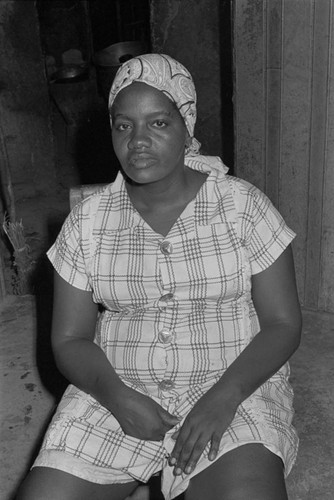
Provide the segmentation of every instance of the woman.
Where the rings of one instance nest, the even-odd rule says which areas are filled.
[[[181,64],[166,55],[148,54],[127,61],[118,72],[111,89],[109,102],[113,145],[122,168],[114,183],[76,206],[48,255],[56,270],[52,339],[55,358],[59,368],[71,383],[60,404],[47,433],[40,453],[19,495],[19,499],[125,499],[140,484],[162,470],[162,491],[167,500],[185,491],[185,499],[231,499],[282,500],[287,498],[284,479],[291,469],[297,453],[298,439],[291,423],[293,413],[288,361],[300,342],[301,321],[290,243],[295,236],[269,201],[260,191],[246,182],[230,176],[219,158],[201,156],[194,134],[196,115],[196,94],[191,76]]]

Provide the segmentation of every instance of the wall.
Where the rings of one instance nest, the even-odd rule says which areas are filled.
[[[198,96],[198,117],[195,135],[202,144],[203,150],[211,154],[223,155],[222,138],[221,105],[221,87],[220,83],[221,73],[220,50],[220,19],[219,0],[199,0],[195,2],[188,0],[181,1],[175,0],[151,0],[151,40],[153,52],[166,53],[183,63],[191,73],[194,79]]]
[[[105,182],[114,178],[117,169],[111,146],[109,125],[105,104],[97,94],[94,69],[91,65],[89,80],[71,84],[48,84],[48,74],[61,66],[63,53],[69,49],[80,50],[85,61],[90,59],[96,32],[92,33],[89,21],[88,2],[43,0],[37,1],[5,0],[0,2],[0,122],[4,135],[5,151],[0,152],[2,164],[7,156],[13,184],[17,216],[23,219],[26,236],[36,262],[37,274],[41,274],[39,260],[53,240],[69,208],[67,203],[69,186],[80,183]],[[233,169],[232,85],[231,87],[229,0],[170,1],[152,0],[150,4],[152,41],[152,50],[169,53],[185,64],[193,74],[197,86],[199,118],[196,132],[205,152],[221,155],[226,163]],[[7,279],[7,292],[11,293],[11,276],[2,276],[10,271],[8,248],[4,248],[4,240],[0,238],[1,252],[6,258],[0,262],[0,296],[4,294],[3,283]],[[121,27],[131,26],[132,16],[126,11],[121,20]],[[121,5],[132,12],[134,3],[130,0]],[[135,6],[145,11],[146,1]],[[96,11],[92,10],[92,21],[96,22]]]
[[[89,24],[87,16],[87,2],[36,1],[14,0],[2,0],[0,4],[0,205],[0,219],[2,224],[3,213],[11,208],[15,209],[14,219],[23,223],[25,240],[29,247],[33,264],[31,268],[29,292],[36,293],[45,286],[48,278],[45,274],[45,252],[54,240],[69,209],[68,196],[69,186],[80,183],[95,176],[97,182],[106,178],[106,150],[110,150],[110,127],[103,127],[98,100],[94,70],[90,67],[89,78],[84,81],[67,84],[49,83],[48,70],[54,71],[63,65],[62,54],[69,49],[81,50],[84,60],[89,61],[91,56]],[[5,294],[18,293],[17,274],[12,264],[12,249],[6,237],[0,232],[0,300]],[[8,195],[8,171],[12,183],[14,202],[10,208]]]
[[[235,0],[234,5],[234,20],[233,27],[235,70],[235,160],[236,174],[247,179],[265,191],[298,235],[294,243],[294,251],[300,297],[304,306],[310,309],[334,312],[334,202],[333,198],[334,182],[334,103],[333,1],[329,0],[267,0]]]
[[[5,0],[0,2],[0,137],[1,141],[0,158],[1,192],[0,217],[2,222],[3,212],[15,208],[17,220],[24,218],[26,233],[29,243],[36,234],[32,220],[27,221],[25,214],[26,200],[31,200],[55,189],[54,148],[50,117],[50,103],[46,85],[40,85],[45,79],[44,68],[37,26],[37,14],[33,2],[18,1],[14,2]],[[1,251],[6,265],[4,274],[8,283],[8,247],[1,241]],[[12,182],[15,205],[10,206],[7,187],[9,183],[8,171]]]
[[[14,2],[5,0],[0,3],[0,91],[1,126],[5,133],[4,137],[12,173],[12,180],[15,185],[15,195],[17,199],[31,195],[48,188],[54,183],[53,158],[54,153],[50,121],[50,111],[49,100],[46,86],[41,86],[40,82],[44,77],[44,68],[37,27],[37,16],[34,6],[34,2]],[[39,165],[43,165],[46,173],[43,177],[39,176]],[[4,151],[2,151],[2,159],[4,163]]]

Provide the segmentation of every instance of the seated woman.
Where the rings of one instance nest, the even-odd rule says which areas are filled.
[[[69,216],[48,255],[55,269],[55,286],[52,340],[56,364],[70,382],[50,425],[39,454],[18,495],[19,500],[45,500],[124,499],[158,472],[162,472],[162,491],[166,500],[172,499],[184,492],[186,500],[283,500],[287,498],[284,478],[290,471],[296,458],[298,439],[292,423],[293,412],[288,360],[300,342],[301,319],[290,243],[295,236],[265,195],[249,183],[229,175],[219,157],[201,156],[194,134],[196,115],[196,94],[191,74],[179,63],[166,55],[148,54],[128,60],[119,70],[111,88],[109,104],[114,149],[122,169],[113,183],[77,205]]]

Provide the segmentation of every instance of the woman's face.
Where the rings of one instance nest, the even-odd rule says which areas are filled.
[[[126,176],[136,183],[143,184],[165,181],[169,179],[177,179],[182,174],[184,167],[184,157],[186,141],[189,136],[183,119],[173,102],[158,90],[143,83],[134,82],[118,94],[111,108],[112,124],[112,137],[114,149]]]

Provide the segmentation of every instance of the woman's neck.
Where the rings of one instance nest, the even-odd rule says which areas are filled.
[[[195,197],[205,180],[207,175],[189,168],[185,167],[180,176],[169,179],[165,179],[160,182],[154,182],[146,184],[138,184],[126,179],[126,186],[130,199],[135,207],[139,212],[142,210],[146,211],[159,209],[160,206],[165,209],[169,207],[174,208],[188,202]]]
[[[208,175],[187,168],[188,171],[183,178],[175,182],[154,183],[142,185],[136,184],[126,181],[127,190],[131,201],[135,209],[154,231],[164,236],[166,236],[186,207],[196,196]]]

